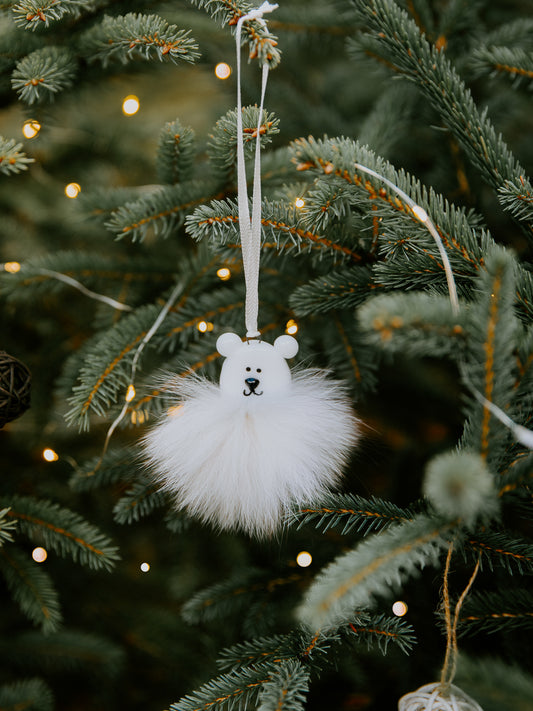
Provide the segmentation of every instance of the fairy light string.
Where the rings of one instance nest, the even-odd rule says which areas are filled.
[[[413,214],[426,228],[434,240],[436,244],[443,263],[446,277],[450,301],[455,315],[459,314],[459,305],[456,286],[452,268],[442,240],[434,224],[424,208],[416,203],[409,195],[392,182],[379,173],[359,163],[355,163],[355,168],[378,179],[384,183],[400,196],[411,209]]]
[[[130,312],[134,308],[127,304],[116,300],[108,296],[96,292],[90,289],[79,281],[63,273],[44,268],[39,268],[34,271],[39,276],[45,276],[62,282],[74,288],[87,297],[105,304],[117,310]],[[17,273],[24,270],[24,266],[17,262],[8,262],[2,265],[4,271],[11,273]]]
[[[89,289],[82,284],[82,283],[71,277],[62,273],[52,270],[42,268],[38,270],[39,274],[53,278],[66,284],[76,289],[89,298],[99,301],[108,305],[115,309],[125,311],[133,311],[132,307],[124,303],[120,302],[105,295],[100,294]]]
[[[177,299],[183,290],[184,284],[180,281],[174,288],[169,297],[150,328],[146,333],[135,352],[132,362],[128,387],[126,393],[124,404],[120,412],[108,429],[100,459],[93,471],[94,472],[99,468],[107,451],[108,445],[115,430],[120,423],[124,418],[130,406],[130,403],[135,396],[134,384],[138,362],[143,351],[155,334]]]

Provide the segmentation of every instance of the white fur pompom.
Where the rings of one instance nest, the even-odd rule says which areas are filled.
[[[268,364],[275,347],[264,343],[257,343],[257,350],[242,350],[244,360],[237,366],[222,342],[218,349],[228,357],[224,364],[220,386],[194,375],[175,379],[164,388],[176,397],[176,405],[145,437],[143,446],[151,470],[164,489],[173,497],[176,507],[221,529],[240,529],[260,537],[271,534],[279,528],[290,507],[314,502],[338,482],[349,455],[358,438],[358,421],[341,384],[328,379],[324,370],[302,370],[291,376],[287,365],[288,378],[283,381],[284,373],[271,382],[268,378],[272,369]],[[293,355],[288,340],[274,344],[277,349]],[[277,388],[281,378],[284,386]]]

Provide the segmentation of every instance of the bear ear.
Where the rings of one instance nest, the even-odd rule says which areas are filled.
[[[228,332],[223,334],[217,339],[216,346],[218,352],[224,357],[228,357],[238,349],[243,343],[240,337],[236,334],[232,332]]]
[[[281,355],[286,359],[292,358],[297,354],[299,346],[295,338],[289,335],[282,335],[275,340],[273,345],[277,352]]]

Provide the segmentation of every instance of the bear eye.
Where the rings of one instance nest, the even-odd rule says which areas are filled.
[[[257,368],[256,371],[258,373],[262,372],[261,371],[261,368]]]
[[[252,370],[251,369],[250,367],[246,367],[246,371],[248,372]]]

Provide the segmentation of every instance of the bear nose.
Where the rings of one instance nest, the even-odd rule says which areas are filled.
[[[245,383],[247,384],[251,391],[254,391],[257,387],[259,383],[259,380],[255,378],[251,377],[245,379]]]

